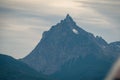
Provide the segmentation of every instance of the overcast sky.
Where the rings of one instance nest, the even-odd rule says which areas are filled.
[[[42,33],[47,30],[53,25],[54,25],[59,22],[60,22],[60,20],[64,19],[67,13],[68,13],[72,16],[74,20],[79,26],[87,31],[92,33],[95,35],[101,36],[108,42],[120,41],[120,0],[0,0],[0,53],[1,53],[13,56],[15,58],[21,58],[25,56],[31,52],[40,40],[42,36]]]

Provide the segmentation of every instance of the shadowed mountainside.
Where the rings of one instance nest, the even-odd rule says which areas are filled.
[[[44,32],[41,40],[38,44],[29,55],[23,58],[22,61],[30,66],[36,70],[53,77],[53,78],[57,78],[59,80],[102,80],[106,75],[112,65],[117,58],[120,54],[120,42],[115,42],[108,44],[102,37],[96,36],[96,37],[91,33],[88,32],[84,30],[78,26],[76,24],[73,20],[71,16],[68,14],[64,20],[61,20],[61,22],[53,26],[52,26],[50,30]]]

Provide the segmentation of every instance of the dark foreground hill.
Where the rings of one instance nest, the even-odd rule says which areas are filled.
[[[50,80],[46,78],[47,77],[34,70],[24,63],[22,63],[22,62],[11,57],[6,55],[0,54],[0,80]]]

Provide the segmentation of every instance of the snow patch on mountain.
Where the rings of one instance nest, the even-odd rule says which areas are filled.
[[[72,29],[72,30],[75,34],[79,34],[79,33],[76,29]]]

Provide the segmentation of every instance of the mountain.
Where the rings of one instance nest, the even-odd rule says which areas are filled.
[[[43,33],[41,41],[38,44],[33,50],[30,54],[23,58],[22,61],[27,64],[32,68],[43,73],[59,80],[102,80],[106,75],[114,61],[115,61],[120,54],[119,41],[108,44],[102,37],[96,36],[96,38],[93,34],[86,31],[81,28],[73,21],[72,17],[68,14],[67,14],[66,18],[59,23],[51,27],[51,29]],[[117,50],[116,48],[117,46]]]
[[[47,78],[47,77],[38,72],[34,70],[24,63],[22,63],[22,62],[11,57],[6,55],[0,54],[0,80],[50,80],[48,79]]]

